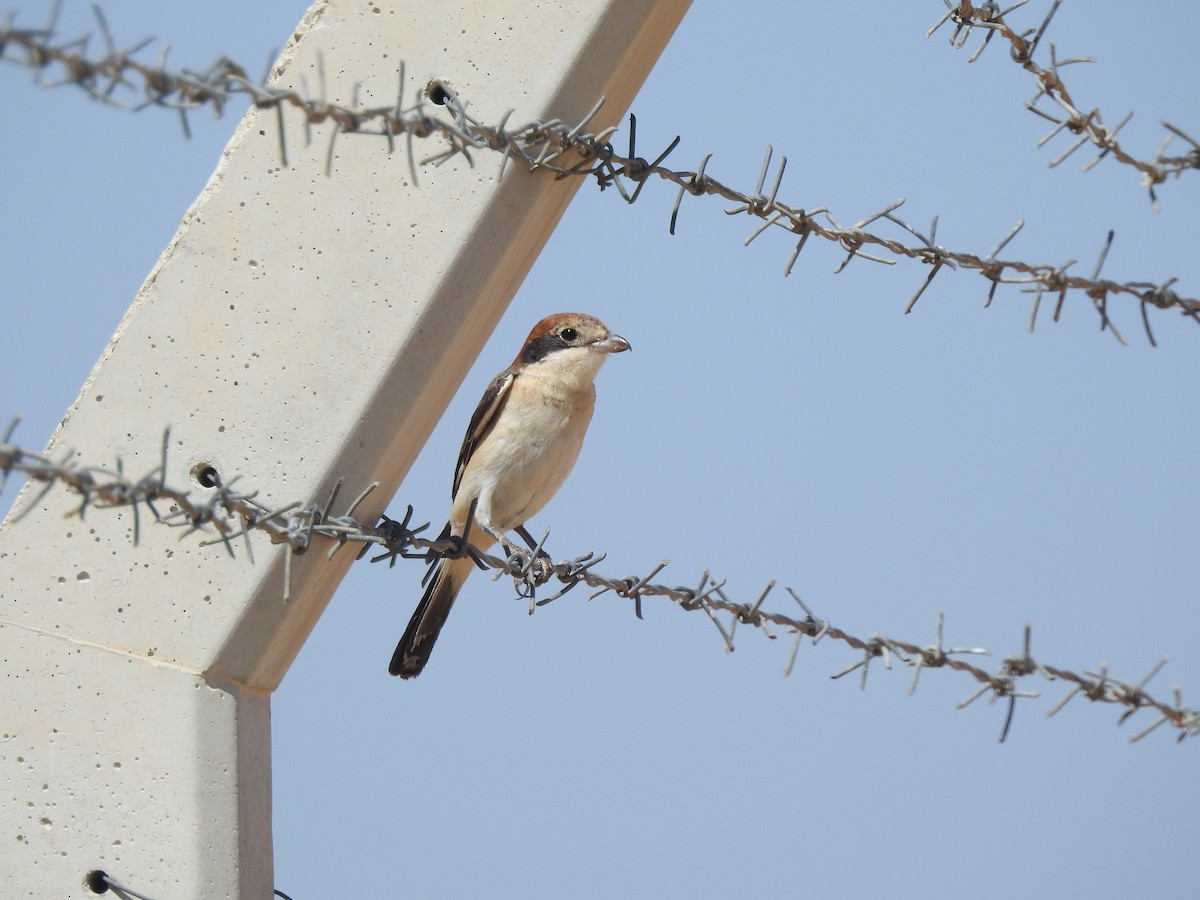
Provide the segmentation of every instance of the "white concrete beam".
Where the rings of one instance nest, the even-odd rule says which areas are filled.
[[[390,498],[579,185],[509,166],[501,182],[498,159],[483,154],[472,171],[461,157],[423,170],[414,188],[404,151],[388,156],[383,139],[344,135],[337,140],[332,177],[325,174],[328,128],[308,147],[299,117],[286,116],[289,167],[282,167],[276,114],[248,113],[212,178],[146,282],[52,441],[53,452],[116,465],[139,477],[158,465],[162,429],[171,426],[167,482],[195,486],[195,468],[208,464],[271,504],[322,496],[343,476],[347,499],[372,480],[384,485],[358,512],[370,521]],[[133,546],[131,511],[90,511],[85,522],[69,514],[77,499],[58,489],[31,508],[27,490],[0,531],[1,797],[0,866],[21,895],[84,897],[83,874],[97,868],[153,897],[269,897],[271,893],[269,699],[353,558],[345,551],[329,563],[319,551],[294,560],[291,598],[283,600],[281,555],[258,539],[255,566],[143,518],[140,544]],[[609,99],[595,129],[621,116],[687,7],[686,0],[580,0],[472,3],[328,0],[312,7],[275,69],[275,82],[316,92],[324,68],[326,99],[350,102],[356,81],[363,105],[392,104],[402,59],[409,75],[408,102],[429,78],[444,77],[486,122],[516,106],[513,122],[547,116],[576,121],[604,94]]]

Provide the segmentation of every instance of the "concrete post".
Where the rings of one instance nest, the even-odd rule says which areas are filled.
[[[52,441],[52,452],[115,465],[138,477],[157,466],[164,427],[171,426],[167,483],[203,491],[196,474],[208,465],[274,504],[322,496],[343,476],[348,498],[372,480],[383,485],[357,513],[369,521],[390,498],[579,185],[510,165],[500,181],[498,158],[483,156],[472,171],[461,157],[422,171],[414,188],[403,150],[389,157],[383,138],[338,138],[331,177],[325,174],[329,127],[309,147],[297,116],[285,116],[289,166],[282,166],[276,114],[248,113],[214,175],[145,283]],[[57,489],[29,509],[36,492],[26,490],[0,532],[0,823],[0,869],[18,896],[88,897],[84,874],[96,868],[156,898],[267,898],[272,894],[269,699],[353,558],[316,552],[294,559],[290,599],[283,600],[281,555],[258,538],[255,565],[143,518],[135,547],[131,511],[90,511],[85,521],[70,514],[78,500]],[[362,105],[393,104],[402,59],[409,75],[408,103],[431,77],[445,78],[485,123],[516,107],[514,121],[545,117],[576,121],[604,94],[609,102],[592,127],[599,129],[623,113],[687,7],[687,0],[578,0],[533,4],[509,0],[464,4],[409,0],[326,0],[311,8],[275,68],[275,82],[318,92],[324,70],[326,99],[349,103],[357,81]]]

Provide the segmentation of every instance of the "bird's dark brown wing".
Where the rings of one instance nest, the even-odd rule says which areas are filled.
[[[472,416],[458,457],[452,490],[452,499],[456,496],[466,467],[476,447],[480,444],[490,431],[517,375],[511,367],[497,375],[488,386]]]

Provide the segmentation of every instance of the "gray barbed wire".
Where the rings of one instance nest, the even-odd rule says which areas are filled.
[[[752,603],[735,601],[725,591],[726,581],[716,579],[706,568],[694,588],[653,582],[669,563],[665,559],[645,574],[613,579],[594,570],[606,555],[591,552],[563,561],[552,561],[542,550],[549,532],[528,552],[515,547],[507,557],[492,556],[469,544],[470,530],[461,538],[430,539],[420,536],[430,525],[412,526],[413,507],[399,520],[384,516],[375,528],[356,521],[352,512],[379,484],[370,484],[338,515],[331,512],[343,485],[340,479],[323,503],[299,501],[275,508],[264,504],[252,493],[234,489],[238,478],[225,479],[211,466],[200,469],[196,478],[211,488],[207,497],[166,486],[168,432],[164,432],[159,466],[137,481],[126,477],[119,462],[115,469],[76,464],[70,451],[59,462],[9,443],[19,419],[14,419],[0,442],[0,491],[13,471],[43,486],[16,517],[33,508],[57,485],[82,496],[75,514],[84,518],[88,509],[131,508],[133,518],[132,539],[136,545],[140,536],[140,507],[144,505],[157,523],[184,527],[188,533],[212,529],[217,535],[203,544],[221,543],[235,557],[233,539],[242,537],[252,563],[250,533],[258,530],[285,547],[283,599],[290,597],[291,556],[306,553],[319,538],[328,543],[327,559],[348,544],[360,545],[359,559],[373,548],[381,551],[370,562],[419,559],[428,563],[468,555],[482,568],[513,576],[519,598],[528,601],[530,614],[583,584],[595,589],[587,600],[609,593],[633,601],[635,615],[641,619],[644,598],[662,598],[684,610],[705,612],[730,653],[739,624],[753,627],[773,641],[776,627],[793,639],[783,675],[790,675],[804,639],[838,641],[859,652],[859,659],[831,676],[836,680],[857,670],[864,690],[871,662],[878,657],[889,670],[894,658],[914,670],[907,693],[913,694],[924,669],[949,669],[973,678],[980,687],[957,706],[961,709],[987,694],[990,702],[1009,701],[999,741],[1008,739],[1018,698],[1037,698],[1040,694],[1023,686],[1034,674],[1072,687],[1046,714],[1052,717],[1076,696],[1124,707],[1119,725],[1144,708],[1159,714],[1154,722],[1128,739],[1135,743],[1166,723],[1178,729],[1178,740],[1200,735],[1200,714],[1183,705],[1181,687],[1172,685],[1173,705],[1155,698],[1144,689],[1168,661],[1162,658],[1137,684],[1109,676],[1106,665],[1080,673],[1036,660],[1031,654],[1032,626],[1024,625],[1022,652],[1005,657],[992,673],[959,657],[991,654],[980,647],[944,647],[944,613],[938,612],[934,643],[921,645],[875,633],[863,639],[822,619],[790,586],[784,589],[803,613],[803,617],[763,608],[777,581],[770,580]],[[536,592],[554,578],[564,586],[539,600]],[[155,503],[169,503],[174,507],[163,514]]]
[[[97,868],[86,873],[84,877],[84,884],[93,894],[104,894],[111,890],[120,900],[155,900],[148,896],[121,883],[104,871]],[[290,896],[276,888],[271,896],[282,898],[282,900],[291,900]]]
[[[834,271],[839,273],[857,258],[892,266],[898,260],[869,251],[878,250],[929,265],[929,273],[905,305],[908,314],[943,268],[973,270],[990,282],[985,305],[990,305],[1001,283],[1034,295],[1029,330],[1035,329],[1044,296],[1056,297],[1053,320],[1059,320],[1068,291],[1082,291],[1092,302],[1102,328],[1126,343],[1107,312],[1110,297],[1128,296],[1138,301],[1147,339],[1156,345],[1147,308],[1172,309],[1200,324],[1200,300],[1175,292],[1176,277],[1163,281],[1117,281],[1099,276],[1115,234],[1110,230],[1090,276],[1068,273],[1078,260],[1052,265],[997,258],[1025,225],[1022,220],[987,254],[950,250],[936,242],[938,220],[935,215],[927,235],[895,214],[906,201],[902,198],[846,227],[825,207],[806,209],[779,199],[788,157],[782,156],[770,182],[774,149],[768,144],[754,191],[748,193],[725,184],[705,172],[714,154],[704,154],[696,171],[676,170],[663,165],[682,139],[678,136],[651,162],[636,153],[636,117],[630,116],[628,154],[617,153],[610,140],[619,129],[615,125],[594,133],[584,130],[604,105],[602,97],[579,123],[538,119],[516,128],[507,127],[511,112],[491,126],[468,114],[468,106],[445,81],[433,80],[416,93],[416,105],[405,108],[406,74],[401,63],[396,103],[385,106],[362,106],[356,103],[361,84],[355,84],[351,105],[310,98],[298,91],[253,81],[242,66],[221,56],[204,72],[167,70],[164,49],[153,66],[133,58],[151,43],[145,40],[119,51],[98,8],[96,14],[107,52],[97,59],[86,56],[90,36],[55,45],[58,4],[48,25],[39,29],[17,29],[12,13],[0,28],[0,59],[34,70],[41,85],[72,84],[108,106],[121,106],[116,97],[120,91],[142,95],[134,110],[155,106],[178,110],[188,133],[187,112],[207,105],[221,116],[227,104],[242,95],[259,109],[277,111],[281,160],[287,165],[284,117],[290,111],[303,116],[309,141],[313,124],[334,123],[326,160],[330,172],[338,134],[376,135],[385,138],[389,153],[394,152],[397,137],[403,135],[413,184],[419,183],[413,139],[441,138],[446,148],[420,161],[439,165],[460,154],[473,166],[472,149],[500,153],[502,170],[511,158],[557,178],[593,176],[602,190],[611,186],[631,205],[653,175],[679,187],[668,229],[673,235],[684,196],[715,196],[736,204],[726,214],[754,216],[762,221],[744,241],[747,245],[769,230],[780,229],[796,240],[783,272],[788,276],[809,239],[814,235],[838,245],[847,254]],[[1001,28],[968,3],[958,6],[975,17],[959,15],[962,26]],[[916,243],[866,230],[875,222],[888,222],[915,239]],[[42,75],[55,66],[64,72],[59,82],[42,81]]]
[[[976,28],[986,32],[983,41],[967,61],[977,61],[997,33],[1009,42],[1011,59],[1034,76],[1038,87],[1034,97],[1025,105],[1031,112],[1054,123],[1055,127],[1038,142],[1039,149],[1065,130],[1079,137],[1049,163],[1050,168],[1056,167],[1089,142],[1100,150],[1100,154],[1081,168],[1086,172],[1108,157],[1137,170],[1155,208],[1159,206],[1155,188],[1172,176],[1178,177],[1185,171],[1200,169],[1200,142],[1166,120],[1160,122],[1168,134],[1153,160],[1141,160],[1124,149],[1118,140],[1118,134],[1133,117],[1132,110],[1113,128],[1104,125],[1100,111],[1097,107],[1085,113],[1078,108],[1060,74],[1061,67],[1096,60],[1090,56],[1059,60],[1054,42],[1047,41],[1050,59],[1048,68],[1038,64],[1033,57],[1063,0],[1054,0],[1039,26],[1016,33],[1005,21],[1005,16],[1026,5],[1029,0],[1019,0],[1003,10],[992,0],[977,5],[967,0],[943,0],[948,11],[925,35],[930,38],[947,20],[956,25],[950,36],[950,43],[957,49],[963,48]],[[1176,136],[1189,143],[1192,149],[1182,156],[1166,156],[1167,149]],[[1037,107],[1043,97],[1056,104],[1061,118]]]
[[[111,891],[121,900],[153,900],[155,899],[121,883],[104,871],[99,869],[88,871],[84,878],[84,884],[93,894],[102,894]]]

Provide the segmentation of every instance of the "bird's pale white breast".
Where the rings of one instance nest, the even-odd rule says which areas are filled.
[[[456,506],[479,496],[477,516],[502,532],[509,531],[538,513],[563,484],[578,457],[594,408],[595,390],[592,382],[606,355],[583,347],[562,350],[523,369],[514,381],[496,426],[476,449],[459,490]]]

